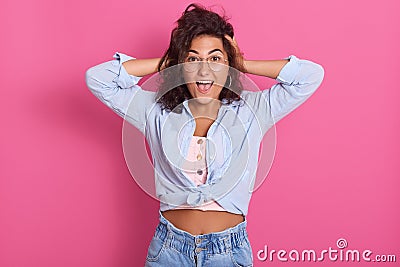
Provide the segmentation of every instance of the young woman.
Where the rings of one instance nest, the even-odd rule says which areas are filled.
[[[160,201],[160,220],[148,250],[146,266],[253,266],[253,256],[246,230],[246,216],[253,186],[260,143],[267,130],[274,124],[305,101],[318,87],[322,81],[324,72],[320,65],[293,56],[280,60],[263,60],[253,61],[243,59],[234,37],[233,27],[223,17],[198,5],[191,4],[186,9],[172,32],[169,48],[162,58],[148,59],[136,59],[121,53],[116,53],[113,60],[92,67],[86,72],[87,85],[100,100],[140,130],[145,135],[151,150],[154,164],[156,193]],[[249,73],[275,79],[279,82],[268,90],[255,92],[245,90],[242,73]],[[163,79],[157,93],[145,90],[137,85],[140,77],[157,72]]]

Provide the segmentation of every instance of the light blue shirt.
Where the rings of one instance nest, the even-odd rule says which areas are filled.
[[[213,199],[227,211],[232,213],[247,215],[249,202],[252,194],[257,169],[259,148],[264,135],[273,125],[300,105],[315,92],[323,80],[324,70],[320,65],[307,60],[302,60],[292,55],[286,59],[290,60],[282,69],[277,78],[278,83],[266,90],[260,91],[251,91],[243,90],[241,95],[242,103],[223,104],[219,109],[217,117],[207,132],[206,147],[206,158],[208,173],[205,185],[196,186],[182,168],[188,164],[185,159],[188,152],[190,142],[196,127],[194,119],[188,105],[188,100],[184,102],[182,113],[170,112],[162,109],[155,100],[156,92],[144,90],[137,84],[140,78],[128,74],[122,63],[133,58],[121,53],[116,53],[113,60],[95,66],[87,70],[86,75],[87,85],[96,97],[122,117],[132,124],[144,134],[150,147],[155,171],[155,185],[157,197],[160,201],[160,210],[165,211],[183,204],[187,204],[195,207]]]

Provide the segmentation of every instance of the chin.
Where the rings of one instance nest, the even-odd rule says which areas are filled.
[[[205,97],[195,97],[191,99],[193,100],[190,100],[197,104],[207,105],[212,103],[216,101],[218,101],[220,100],[216,99],[209,97],[203,96]]]

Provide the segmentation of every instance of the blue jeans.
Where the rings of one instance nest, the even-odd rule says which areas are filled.
[[[160,213],[160,220],[149,246],[145,266],[150,267],[163,266],[161,267],[178,266],[215,266],[219,267],[238,266],[253,266],[253,256],[246,229],[247,222],[245,221],[233,227],[220,232],[198,235],[193,235],[174,226]]]

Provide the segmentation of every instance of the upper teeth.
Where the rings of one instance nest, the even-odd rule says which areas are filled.
[[[198,83],[207,84],[212,83],[212,81],[197,81]]]

